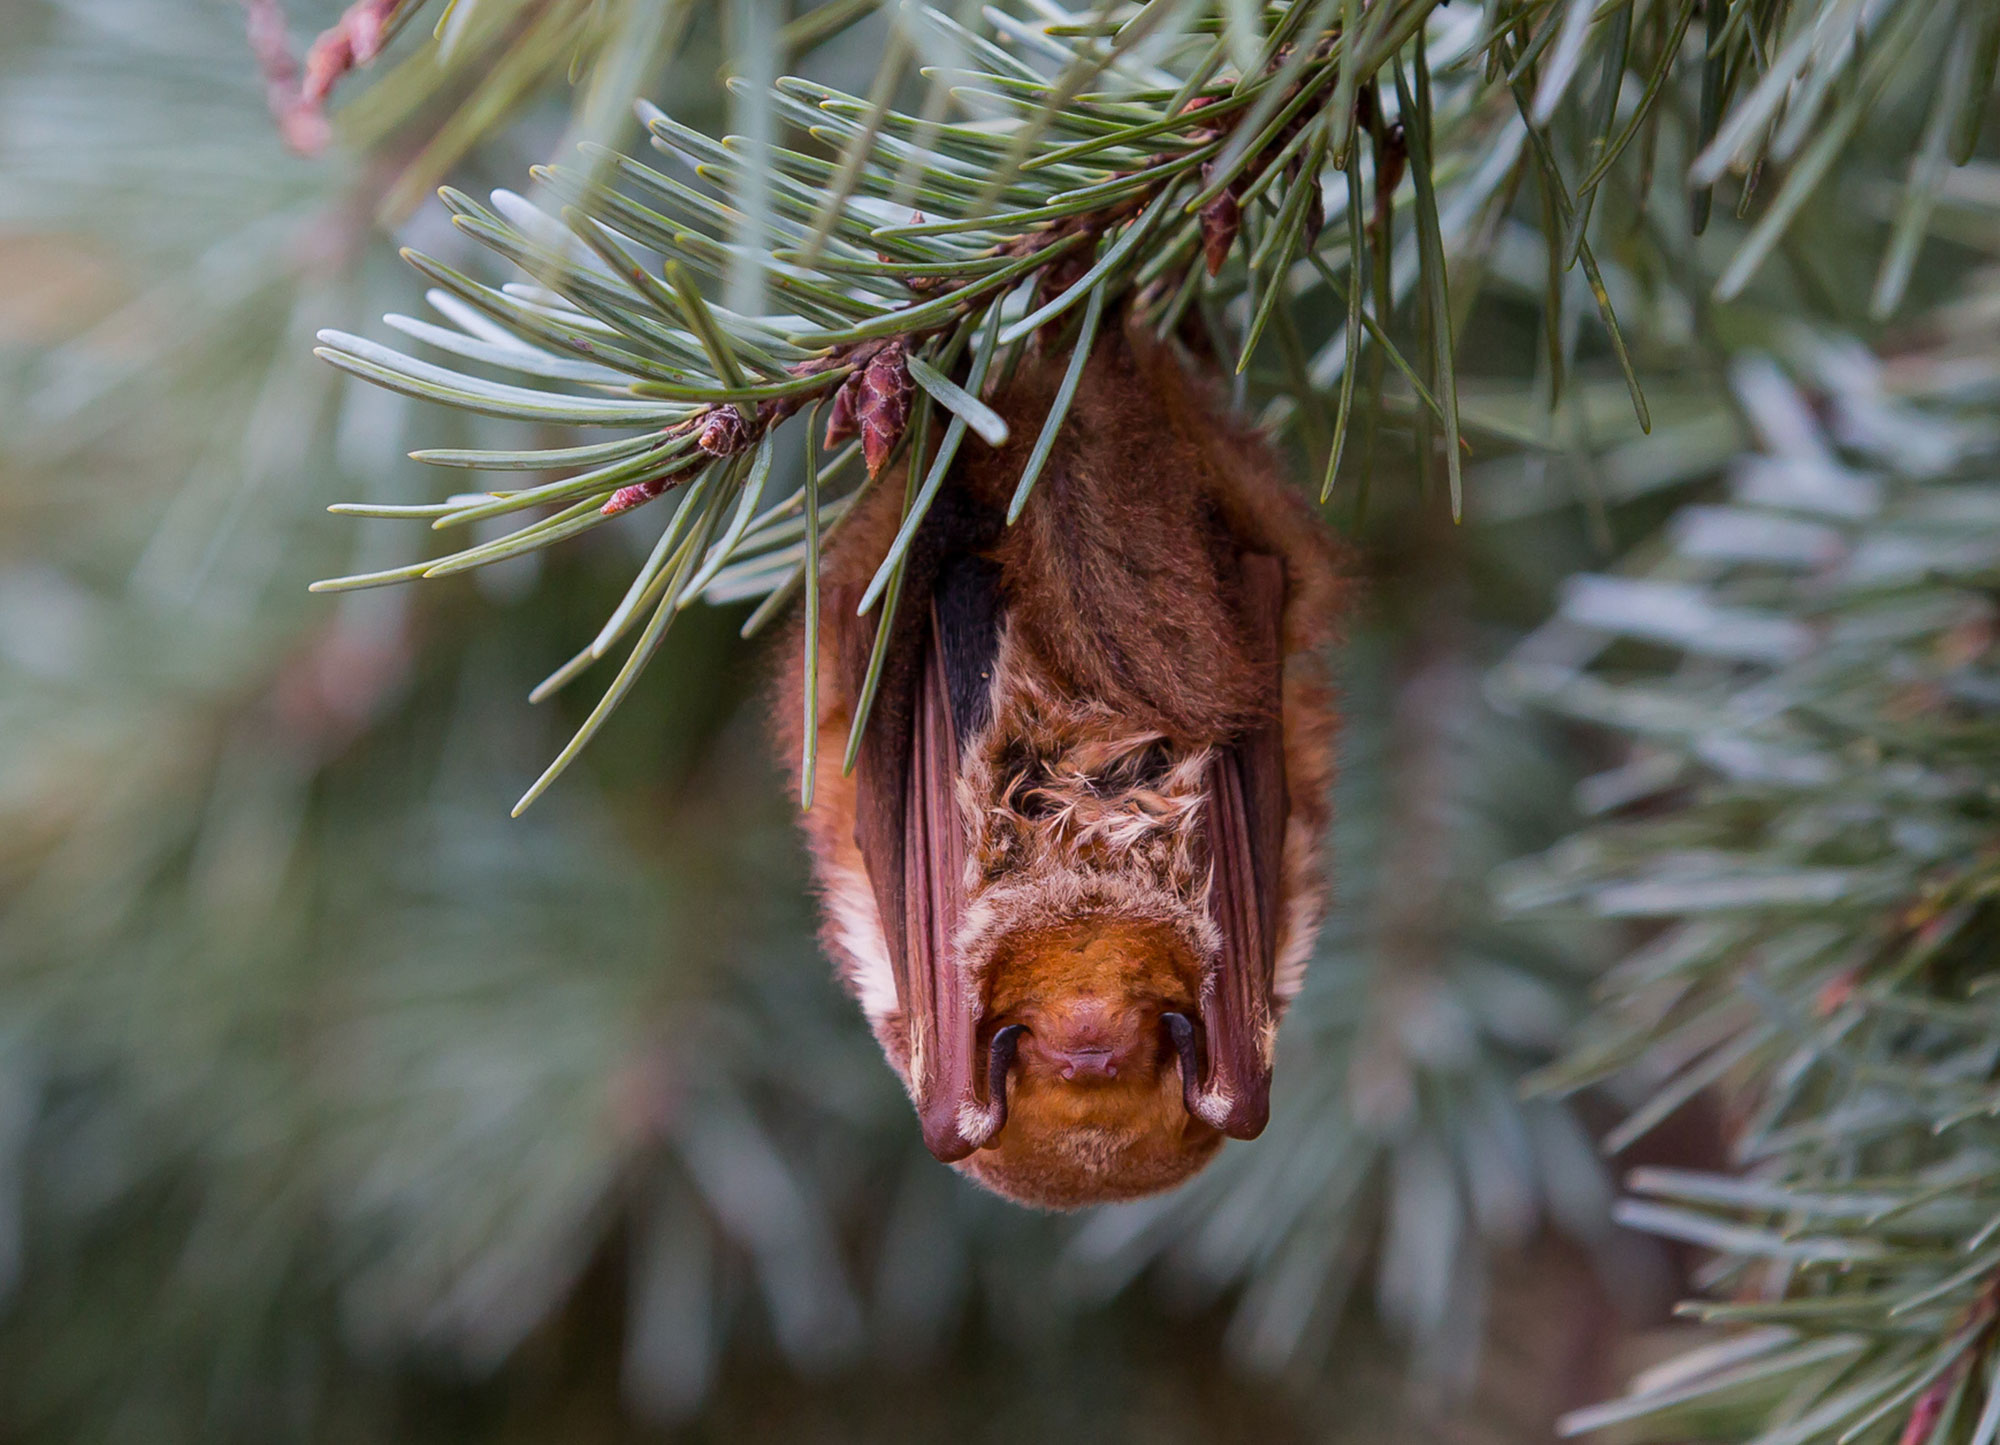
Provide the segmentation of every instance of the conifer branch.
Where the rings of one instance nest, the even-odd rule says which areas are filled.
[[[768,93],[740,91],[795,142],[711,138],[650,107],[644,118],[663,167],[604,150],[536,171],[537,197],[444,195],[460,229],[524,268],[530,283],[496,288],[417,255],[450,327],[397,319],[399,328],[449,355],[526,377],[515,386],[336,333],[323,339],[327,359],[384,387],[469,410],[563,425],[646,429],[616,461],[537,487],[439,505],[434,527],[559,504],[511,537],[427,564],[324,583],[333,590],[443,574],[551,544],[714,476],[703,505],[728,509],[747,472],[734,462],[807,405],[828,402],[828,445],[858,434],[870,479],[900,454],[914,367],[963,391],[968,338],[997,315],[1003,376],[1023,347],[1060,347],[1086,299],[1167,333],[1190,330],[1239,373],[1273,353],[1284,370],[1274,389],[1333,489],[1349,415],[1401,405],[1382,378],[1393,373],[1417,399],[1417,461],[1427,472],[1440,447],[1456,509],[1465,450],[1455,357],[1476,286],[1455,271],[1529,171],[1547,199],[1548,315],[1558,336],[1569,267],[1579,266],[1644,431],[1651,414],[1590,233],[1600,192],[1643,137],[1646,166],[1693,86],[1703,98],[1689,176],[1702,189],[1740,173],[1747,205],[1767,164],[1795,163],[1793,175],[1722,277],[1726,294],[1744,285],[1871,105],[1950,37],[1919,0],[1835,1],[1791,15],[1760,0],[1718,0],[1702,54],[1682,54],[1701,0],[1621,0],[1611,5],[1500,0],[1463,16],[1427,0],[1269,5],[1255,12],[1254,46],[1219,11],[1154,2],[1097,14],[1042,7],[1031,21],[991,9],[979,34],[928,7],[897,12],[889,66],[868,97],[789,77]],[[797,571],[760,562],[752,536],[723,533],[702,571],[739,598],[747,576],[784,591]],[[928,58],[932,101],[913,111],[893,103],[906,54]],[[749,274],[770,300],[757,314],[723,308],[705,293]],[[507,469],[562,466],[559,448],[453,463]],[[1836,119],[1804,158],[1805,122],[1845,87]],[[1355,216],[1351,198],[1370,193],[1373,214]],[[776,472],[797,466],[792,442]]]
[[[1557,618],[1523,644],[1500,680],[1515,696],[1615,730],[1633,745],[1629,760],[1582,787],[1602,820],[1509,874],[1504,891],[1517,909],[1628,922],[1645,941],[1602,978],[1603,1007],[1568,1059],[1541,1076],[1551,1091],[1621,1080],[1631,1111],[1605,1144],[1618,1151],[1712,1087],[1731,1100],[1733,1175],[1643,1169],[1631,1175],[1623,1222],[1709,1250],[1689,1317],[1732,1328],[1726,1342],[1641,1376],[1626,1397],[1573,1415],[1570,1433],[1636,1424],[1648,1438],[1868,1442],[1990,1441],[1999,1418],[2000,1096],[1992,1083],[2000,1032],[1993,973],[2000,867],[1994,849],[1995,579],[2000,570],[2000,492],[1991,479],[1994,438],[1983,417],[1951,399],[1948,355],[1900,357],[1896,380],[1850,353],[1807,342],[1784,369],[1762,357],[1739,363],[1735,390],[1764,447],[1736,468],[1726,501],[1686,508],[1649,566],[1574,581]]]

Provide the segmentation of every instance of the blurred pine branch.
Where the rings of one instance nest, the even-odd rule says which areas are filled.
[[[343,369],[405,395],[492,416],[617,433],[591,447],[421,454],[450,468],[550,473],[552,480],[358,513],[426,518],[437,531],[525,513],[516,530],[424,561],[319,583],[329,591],[442,576],[553,545],[670,494],[677,502],[620,606],[588,646],[537,690],[544,697],[623,646],[624,661],[582,729],[520,803],[525,807],[567,766],[633,684],[676,614],[697,596],[789,598],[805,567],[800,487],[773,488],[768,433],[825,425],[827,446],[858,435],[870,481],[898,455],[919,388],[950,416],[931,474],[910,508],[910,536],[967,431],[990,445],[997,420],[965,386],[970,367],[1005,376],[1025,347],[1085,350],[1108,310],[1199,341],[1228,371],[1262,376],[1273,422],[1290,422],[1331,495],[1359,407],[1367,422],[1361,474],[1374,471],[1377,418],[1405,392],[1421,481],[1440,471],[1459,516],[1466,426],[1459,398],[1460,331],[1485,277],[1480,261],[1509,212],[1525,212],[1544,263],[1545,401],[1558,408],[1579,347],[1576,280],[1647,432],[1652,414],[1592,239],[1629,252],[1658,192],[1692,186],[1694,233],[1706,228],[1717,182],[1738,176],[1738,212],[1756,219],[1719,265],[1717,300],[1743,293],[1865,122],[1896,118],[1902,95],[1948,56],[1873,301],[1880,314],[1901,300],[1947,159],[1968,156],[1991,84],[1990,3],[1916,3],[1501,3],[1453,12],[1423,0],[1223,8],[1154,0],[1094,12],[987,7],[975,28],[929,6],[894,12],[887,55],[866,96],[795,78],[736,88],[755,134],[717,140],[653,107],[644,114],[666,170],[586,146],[582,162],[537,169],[541,196],[444,194],[459,228],[522,268],[530,280],[498,287],[416,253],[442,324],[392,316],[390,325],[448,358],[431,363],[348,332],[327,332],[321,354]],[[863,608],[896,593],[903,554],[893,549]],[[1515,205],[1530,179],[1540,206]],[[1015,508],[1037,480],[1030,460]]]
[[[1276,51],[1312,12],[1179,9],[1127,12],[962,14],[701,11],[631,90],[673,100],[663,163],[622,156],[623,97],[583,129],[567,64],[512,42],[441,62],[416,24],[334,113],[349,146],[310,166],[281,154],[233,4],[52,0],[0,38],[0,211],[13,294],[68,274],[71,311],[0,353],[0,839],[0,1258],[14,1261],[0,1421],[20,1438],[620,1438],[630,1417],[799,1434],[836,1417],[865,1439],[990,1432],[996,1419],[1150,1438],[1545,1439],[1553,1411],[1601,1391],[1610,1315],[1583,1256],[1616,1271],[1602,1183],[1567,1105],[1516,1098],[1514,1080],[1547,1063],[1617,920],[1498,922],[1482,885],[1489,865],[1559,834],[1575,738],[1483,706],[1476,681],[1569,572],[1635,538],[1769,429],[1717,358],[1747,344],[1784,349],[1795,314],[1865,329],[1876,293],[1934,299],[1991,237],[1985,166],[1949,169],[1991,72],[1986,5],[1354,7],[1388,49],[1340,171],[1337,132],[1368,87],[1335,46]],[[750,441],[678,489],[681,534],[627,546],[626,522],[426,590],[308,599],[306,577],[409,566],[416,537],[314,519],[336,497],[431,508],[493,543],[514,499],[484,492],[444,506],[396,454],[407,445],[540,467],[574,446],[641,447],[532,474],[537,486],[646,459],[665,417],[740,415],[720,358],[783,386],[812,334],[947,314],[901,355],[982,445],[962,389],[982,336],[1066,295],[1073,328],[1086,253],[1111,290],[1245,365],[1238,393],[1325,478],[1366,541],[1370,596],[1347,671],[1352,745],[1338,808],[1339,917],[1290,1024],[1274,1133],[1163,1204],[1052,1226],[973,1198],[921,1156],[890,1082],[808,941],[796,861],[751,722],[730,634],[803,560],[803,447],[785,430],[756,498]],[[589,434],[535,417],[455,416],[342,380],[306,357],[311,330],[417,306],[378,233],[385,214],[429,257],[442,320],[401,323],[489,398],[501,374],[552,404],[656,408],[652,422]],[[688,608],[577,775],[520,823],[481,803],[527,782],[558,739],[513,697],[671,567],[731,612]],[[1900,411],[1826,362],[1792,362],[1822,410],[1909,422],[1841,463],[1913,477],[1979,425],[1979,396]],[[1253,170],[1219,274],[1194,259],[1228,230],[1185,210],[1254,108],[1311,86],[1303,124]],[[1872,1230],[1894,1248],[1884,1290],[1947,1278],[1951,1199],[1875,1223],[1807,1215],[1808,1239]],[[806,84],[718,93],[716,73],[757,74],[738,36],[819,27]],[[1977,289],[1954,337],[1883,374],[1974,388],[1993,366]],[[1707,235],[1689,237],[1681,181],[1759,93],[1778,106],[1717,174]],[[1065,225],[1085,233],[1002,307],[943,296]],[[1642,1181],[1673,1218],[1755,1224],[1746,1198],[1662,1174]],[[1909,1201],[1956,1145],[1912,1117],[1879,1192]],[[559,156],[527,197],[407,209],[444,169],[491,184]],[[1943,634],[1858,628],[1856,656],[1896,679]],[[1445,530],[1442,405],[1456,391],[1467,526]],[[1735,713],[1692,708],[1683,770],[1728,760]],[[1820,921],[1897,939],[1903,882]],[[1896,797],[1902,753],[1859,750],[1837,778]],[[1936,1035],[1864,1029],[1870,1050],[1969,1048],[1961,1015]],[[1167,106],[1213,54],[1203,93],[1246,93],[1218,119]],[[1911,1336],[1865,1352],[1858,1381],[1909,1380]],[[490,286],[467,234],[527,261],[524,281]],[[1662,766],[1646,754],[1581,794],[1600,808]],[[1753,568],[1729,608],[1803,609]],[[1880,710],[1926,732],[1942,717],[1921,687]],[[1769,261],[1730,298],[1714,288],[1761,233]],[[1700,815],[1694,846],[1715,850],[1757,814]],[[832,453],[823,532],[865,460]],[[1614,314],[1654,432],[1642,434],[1605,316]],[[1720,1001],[1750,954],[1734,951],[1702,983]],[[654,268],[626,283],[585,236]],[[1378,190],[1402,144],[1433,164]],[[1216,146],[1162,192],[1136,166],[1162,169]],[[605,342],[667,376],[603,370]],[[1813,196],[1789,185],[1836,132]],[[1713,1433],[1749,1439],[1765,1417],[1737,1409]],[[634,53],[616,38],[589,52],[609,76]],[[1819,1209],[1819,1173],[1772,1184]],[[1286,1383],[1232,1383],[1221,1354]],[[1105,183],[1130,213],[1062,190]],[[962,229],[909,235],[909,210]],[[1872,523],[1832,523],[1859,555]],[[1038,199],[1064,215],[1000,224]]]
[[[1618,732],[1632,751],[1580,790],[1601,820],[1508,874],[1504,890],[1516,908],[1637,924],[1644,942],[1603,976],[1601,1012],[1546,1087],[1616,1080],[1630,1111],[1605,1142],[1619,1150],[1712,1088],[1729,1099],[1732,1175],[1641,1168],[1619,1218],[1710,1252],[1690,1314],[1730,1333],[1641,1376],[1626,1397],[1572,1416],[1570,1431],[1613,1430],[1612,1438],[1990,1443],[2000,1414],[1993,1376],[2000,1349],[1993,1077],[2000,1027],[1993,1010],[1995,599],[2000,543],[1990,335],[1956,319],[1992,306],[1990,274],[1910,347],[1885,358],[1800,328],[1777,358],[1745,354],[1733,382],[1760,446],[1735,464],[1722,497],[1680,510],[1655,548],[1615,573],[1574,578],[1554,619],[1522,642],[1497,679],[1509,695]]]

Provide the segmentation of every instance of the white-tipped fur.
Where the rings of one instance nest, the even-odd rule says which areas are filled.
[[[1204,965],[1220,958],[1221,938],[1206,909],[1207,863],[1202,838],[1204,781],[1212,756],[1207,748],[1175,748],[1158,734],[1136,729],[1099,703],[1054,691],[1010,627],[1003,630],[989,693],[991,721],[970,746],[955,790],[970,840],[964,874],[966,905],[954,942],[964,987],[983,988],[1000,943],[1027,930],[1051,929],[1087,916],[1168,923]]]

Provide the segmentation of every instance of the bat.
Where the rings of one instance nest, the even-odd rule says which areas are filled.
[[[1061,358],[1026,357],[989,402],[1010,425],[1004,445],[964,450],[912,542],[878,687],[852,774],[841,767],[879,624],[855,610],[904,519],[905,478],[890,469],[856,502],[822,551],[815,801],[803,819],[823,915],[822,941],[913,1101],[930,1152],[1006,1198],[1048,1209],[1138,1197],[1186,1180],[1229,1138],[1254,1139],[1267,1122],[1277,1020],[1299,988],[1325,900],[1319,851],[1328,820],[1336,714],[1324,658],[1343,595],[1334,541],[1255,433],[1230,415],[1216,387],[1145,333],[1108,326],[1086,360],[1074,400],[1020,519],[1008,526],[1005,511],[1061,382]],[[804,686],[792,649],[780,688],[782,743],[795,771],[803,742]]]

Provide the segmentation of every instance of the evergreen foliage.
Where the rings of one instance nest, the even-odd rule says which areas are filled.
[[[2000,1423],[1994,1387],[2000,1198],[1995,1192],[1994,836],[1995,580],[2000,551],[1988,339],[1944,320],[1945,334],[1889,359],[1800,332],[1783,368],[1766,356],[1739,360],[1735,388],[1760,444],[1733,466],[1724,498],[1680,510],[1653,555],[1615,574],[1575,578],[1555,619],[1522,642],[1500,676],[1520,697],[1629,737],[1630,757],[1582,786],[1602,820],[1508,875],[1515,905],[1642,922],[1646,941],[1602,976],[1605,1008],[1549,1083],[1567,1087],[1616,1074],[1629,1081],[1631,1112],[1606,1142],[1619,1149],[1712,1087],[1732,1101],[1732,1174],[1637,1170],[1623,1222],[1711,1249],[1693,1318],[1744,1328],[1641,1379],[1627,1399],[1574,1416],[1572,1430],[1637,1419],[1652,1438],[1734,1437],[1749,1418],[1769,1441],[1991,1442]]]
[[[1742,166],[1747,208],[1766,163],[1790,163],[1787,177],[1722,269],[1717,295],[1741,292],[1898,73],[1949,58],[1876,298],[1886,308],[1901,295],[1945,154],[1978,130],[1990,5],[1831,4],[1798,16],[1754,0],[1709,7],[1697,66],[1680,64],[1698,2],[1505,6],[1436,16],[1437,4],[1320,0],[1257,10],[1153,0],[1121,10],[982,12],[990,37],[929,6],[897,11],[888,53],[866,97],[791,77],[755,98],[758,136],[716,140],[649,105],[646,125],[669,170],[586,146],[581,162],[537,169],[547,204],[501,189],[488,205],[445,191],[457,227],[522,268],[530,280],[496,288],[414,252],[444,325],[398,316],[390,324],[454,360],[443,366],[342,331],[322,336],[326,360],[389,389],[484,415],[625,433],[584,447],[421,452],[440,467],[563,473],[535,486],[344,511],[426,518],[437,531],[550,507],[507,534],[419,562],[319,583],[336,591],[448,575],[558,543],[671,493],[678,501],[618,606],[586,647],[536,689],[545,697],[624,646],[624,660],[581,729],[519,803],[525,808],[568,764],[638,679],[677,613],[699,597],[769,597],[748,632],[815,576],[805,553],[826,525],[820,493],[858,453],[870,479],[913,446],[908,522],[861,605],[894,613],[906,549],[969,432],[991,444],[1001,424],[976,393],[1030,344],[1068,350],[1079,366],[1109,307],[1119,305],[1165,334],[1196,323],[1204,345],[1241,376],[1266,355],[1273,403],[1295,420],[1329,497],[1341,472],[1365,352],[1370,416],[1383,407],[1389,368],[1405,383],[1420,473],[1441,465],[1458,516],[1463,468],[1455,319],[1475,300],[1463,270],[1454,302],[1447,258],[1480,251],[1530,174],[1541,196],[1549,400],[1558,400],[1578,337],[1563,325],[1565,274],[1578,266],[1644,431],[1651,415],[1588,234],[1597,194],[1619,182],[1644,197],[1677,86],[1699,86],[1696,125],[1678,140],[1702,230],[1716,179]],[[826,445],[856,441],[768,503],[775,431],[813,407],[824,411]],[[902,111],[894,96],[921,60],[925,104]],[[1048,448],[1036,446],[1013,501],[1018,515]],[[1042,427],[1046,444],[1063,421],[1065,390]],[[873,694],[864,693],[847,751],[852,758]],[[500,382],[462,368],[468,362],[516,375]],[[933,407],[949,424],[927,452]]]
[[[1880,360],[1790,328],[1801,313],[1848,329],[1941,294],[1987,232],[1976,146],[2000,9],[1986,0],[1671,0],[892,10],[457,0],[428,39],[411,4],[379,75],[343,80],[325,159],[283,156],[233,3],[49,0],[0,38],[0,210],[11,271],[73,294],[48,336],[14,332],[0,374],[0,750],[0,1176],[11,1285],[0,1418],[20,1438],[622,1438],[623,1418],[890,1440],[1019,1428],[1158,1438],[1546,1439],[1558,1390],[1609,1364],[1562,1333],[1603,1310],[1559,1234],[1627,1294],[1637,1266],[1574,1102],[1516,1088],[1600,1080],[1633,1111],[1616,1144],[1705,1084],[1732,1100],[1742,1174],[1642,1173],[1629,1222],[1718,1249],[1701,1314],[1738,1332],[1575,1423],[1707,1438],[1969,1440],[1993,1406],[1985,934],[1986,381],[1995,363],[1977,287],[1949,335]],[[733,635],[806,590],[805,546],[895,449],[983,445],[977,380],[1129,310],[1214,352],[1359,536],[1370,579],[1348,658],[1336,917],[1285,1032],[1272,1130],[1176,1196],[1068,1222],[1032,1220],[963,1189],[922,1156],[892,1082],[808,941],[801,879]],[[1543,712],[1637,740],[1579,795],[1604,821],[1557,847],[1578,738]],[[418,561],[418,530],[327,522],[318,506],[355,495],[470,536],[470,549]],[[636,635],[603,703],[518,706],[536,664],[565,682]],[[596,738],[583,764],[518,822],[499,804],[558,752],[555,722]],[[1579,1054],[1551,1068],[1595,971],[1643,928]],[[841,388],[887,353],[877,374],[911,417],[851,392],[853,444],[816,448]],[[312,599],[310,576],[408,577],[472,570],[459,584]],[[1727,495],[1558,595],[1723,470]],[[451,496],[394,455],[406,446],[495,487]],[[1494,864],[1533,851],[1503,882],[1526,920],[1497,917],[1483,886]],[[320,326],[337,361],[387,388],[347,385],[306,353]],[[385,224],[417,250],[425,299],[386,250]],[[362,338],[384,311],[420,358]],[[418,199],[449,172],[454,230]],[[661,101],[636,139],[625,97]]]

